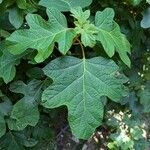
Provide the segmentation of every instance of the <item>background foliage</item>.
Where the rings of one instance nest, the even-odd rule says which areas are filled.
[[[7,150],[22,150],[81,149],[99,149],[146,150],[150,149],[150,133],[149,129],[150,125],[150,0],[102,0],[71,0],[67,1],[57,0],[0,0],[0,149]]]

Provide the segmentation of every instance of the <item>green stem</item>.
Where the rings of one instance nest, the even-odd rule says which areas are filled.
[[[79,42],[82,52],[82,55],[85,60],[85,54],[83,45],[79,39],[76,40]]]

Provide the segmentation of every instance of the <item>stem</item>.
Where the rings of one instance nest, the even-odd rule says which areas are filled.
[[[82,52],[83,58],[85,58],[85,54],[83,45],[79,39],[76,40],[79,42]]]

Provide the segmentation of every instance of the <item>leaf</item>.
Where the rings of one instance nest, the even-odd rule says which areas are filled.
[[[12,81],[15,76],[16,72],[16,68],[15,68],[19,63],[21,58],[27,54],[26,52],[23,53],[19,55],[14,55],[9,52],[7,46],[4,44],[0,44],[0,51],[2,51],[2,55],[0,55],[0,77],[3,78],[3,79],[5,83],[10,83],[8,82]]]
[[[71,10],[72,16],[78,20],[74,22],[76,26],[75,29],[74,29],[77,34],[81,34],[81,40],[84,46],[94,47],[94,46],[96,43],[96,38],[95,34],[98,32],[97,29],[94,24],[91,24],[89,20],[87,20],[90,16],[90,12],[91,11],[87,10],[83,12],[81,7],[77,7],[77,8]]]
[[[129,107],[129,108],[132,112],[132,116],[133,115],[137,117],[138,115],[138,117],[143,113],[143,109],[142,105],[139,104],[138,99],[135,92],[131,92],[129,95],[128,101]]]
[[[135,149],[138,150],[142,150],[140,149],[145,150],[147,149],[148,150],[150,145],[149,141],[145,139],[142,139],[135,142]]]
[[[146,28],[150,28],[150,18],[149,20],[150,16],[150,7],[148,8],[147,8],[143,14],[143,18],[141,22],[141,27]]]
[[[135,127],[130,129],[130,133],[132,137],[136,140],[138,140],[144,137],[142,136],[143,134],[143,130],[140,128],[136,126]]]
[[[146,0],[148,4],[150,4],[150,0]]]
[[[3,115],[2,117],[0,113],[0,137],[1,137],[5,134],[6,130],[6,126],[5,121]]]
[[[34,147],[31,148],[31,150],[52,150],[56,148],[57,150],[56,145],[55,136],[53,128],[51,128],[52,119],[49,116],[45,115],[42,114],[38,123],[33,129],[32,132],[32,138],[36,139],[37,141],[38,139],[38,144]]]
[[[38,123],[39,117],[38,104],[40,100],[41,90],[41,81],[35,80],[31,80],[27,85],[22,82],[23,81],[18,81],[12,84],[11,83],[10,90],[15,93],[20,93],[24,95],[24,97],[15,104],[11,113],[11,116],[9,116],[17,122],[9,122],[9,125],[11,129],[18,130],[23,130],[27,125],[34,126]]]
[[[34,138],[40,141],[46,140],[50,141],[50,140],[54,139],[54,134],[55,136],[54,132],[50,126],[51,118],[50,119],[47,115],[47,117],[43,115],[44,116],[41,116],[39,123],[34,127],[32,135]]]
[[[10,33],[4,30],[0,30],[0,37],[2,37],[6,38],[10,36]]]
[[[34,67],[30,69],[26,72],[26,74],[30,79],[39,79],[44,78],[44,74],[42,69],[37,67]]]
[[[47,141],[49,142],[42,141],[44,142],[39,142],[36,146],[31,149],[32,150],[52,150],[57,149],[56,143],[53,141]]]
[[[50,7],[56,8],[60,11],[68,11],[72,8],[77,7],[79,6],[83,8],[90,5],[92,2],[92,0],[83,0],[85,1],[77,0],[40,0],[39,5],[41,5],[48,8],[52,8]]]
[[[71,10],[72,16],[76,19],[77,19],[79,25],[82,26],[86,23],[89,22],[88,19],[90,16],[90,10],[83,11],[81,7],[76,7],[78,8],[72,8]]]
[[[12,109],[12,105],[9,99],[4,95],[3,95],[1,91],[0,92],[0,100],[2,100],[4,101],[0,103],[0,137],[1,137],[5,134],[6,130],[6,125],[4,117],[9,115],[9,114]]]
[[[73,29],[67,27],[67,22],[65,16],[58,11],[54,9],[47,9],[47,14],[49,18],[48,22],[43,19],[38,15],[34,14],[28,14],[26,17],[27,22],[30,27],[30,29],[22,30],[15,31],[7,40],[8,40],[15,43],[15,45],[11,47],[9,47],[12,54],[19,54],[23,52],[27,49],[30,48],[37,49],[38,53],[35,58],[35,61],[39,63],[40,62],[44,61],[45,59],[49,57],[53,50],[55,42],[59,43],[58,44],[58,48],[61,53],[66,54],[67,52],[70,48],[72,44],[73,40],[76,35],[73,30]]]
[[[21,27],[21,26],[23,23],[24,18],[24,14],[21,10],[16,7],[12,7],[14,8],[9,9],[9,20],[12,25],[17,29],[20,27]]]
[[[146,86],[142,88],[140,92],[139,90],[138,96],[140,97],[140,102],[143,106],[144,108],[144,112],[149,113],[150,111],[150,81],[147,81],[146,85],[144,85]]]
[[[22,9],[26,9],[26,4],[27,6],[26,0],[16,0],[16,2],[19,8]]]
[[[4,148],[4,150],[25,150],[23,146],[21,145],[20,141],[21,140],[16,137],[14,137],[14,135],[10,133],[7,133],[0,142],[2,148]]]
[[[118,68],[113,61],[107,60],[101,57],[98,57],[90,59],[80,59],[73,57],[65,56],[67,57],[61,57],[50,62],[44,69],[44,73],[49,77],[53,79],[53,84],[46,89],[43,93],[42,98],[42,105],[47,108],[53,108],[58,107],[65,104],[68,108],[69,117],[69,121],[73,134],[77,137],[82,139],[86,139],[90,137],[94,131],[96,127],[97,127],[101,124],[103,117],[104,105],[103,101],[101,97],[103,96],[107,96],[111,99],[116,102],[120,101],[122,97],[126,95],[123,84],[128,80],[124,76],[118,75],[117,77]]]
[[[14,132],[9,131],[0,141],[1,148],[4,150],[25,150],[24,146],[29,147],[31,147],[37,144],[37,143],[38,142],[33,139],[29,137],[25,136],[25,134],[24,133]]]
[[[142,1],[143,0],[128,0],[130,4],[134,6],[138,6]]]
[[[4,95],[0,95],[0,99],[1,99],[4,101],[0,103],[0,112],[1,116],[9,116],[10,113],[12,109],[12,104],[10,100],[8,99],[9,98]]]
[[[127,54],[128,53],[130,53],[130,45],[124,34],[121,33],[120,30],[119,26],[113,21],[114,15],[114,10],[110,8],[106,8],[103,12],[99,11],[96,13],[95,19],[95,23],[99,30],[99,32],[97,36],[97,40],[101,42],[105,50],[109,57],[112,57],[116,51],[118,52],[121,59],[126,65],[130,66],[130,60]]]
[[[11,0],[1,0],[0,3],[0,16],[4,15],[4,14],[9,6],[10,6],[15,2]]]

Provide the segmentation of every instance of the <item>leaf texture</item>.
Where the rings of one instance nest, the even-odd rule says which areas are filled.
[[[86,139],[90,137],[94,131],[96,127],[97,127],[101,124],[103,117],[104,106],[104,102],[101,96],[106,96],[116,102],[120,101],[122,97],[127,94],[125,89],[123,85],[128,79],[122,75],[115,75],[118,71],[118,67],[113,61],[107,60],[101,57],[97,57],[90,59],[80,59],[73,57],[68,56],[64,57],[61,57],[49,63],[44,69],[45,74],[53,79],[53,84],[46,89],[43,93],[42,98],[42,105],[48,108],[53,108],[58,107],[65,104],[68,108],[69,117],[69,121],[73,134],[77,137],[82,139]]]

